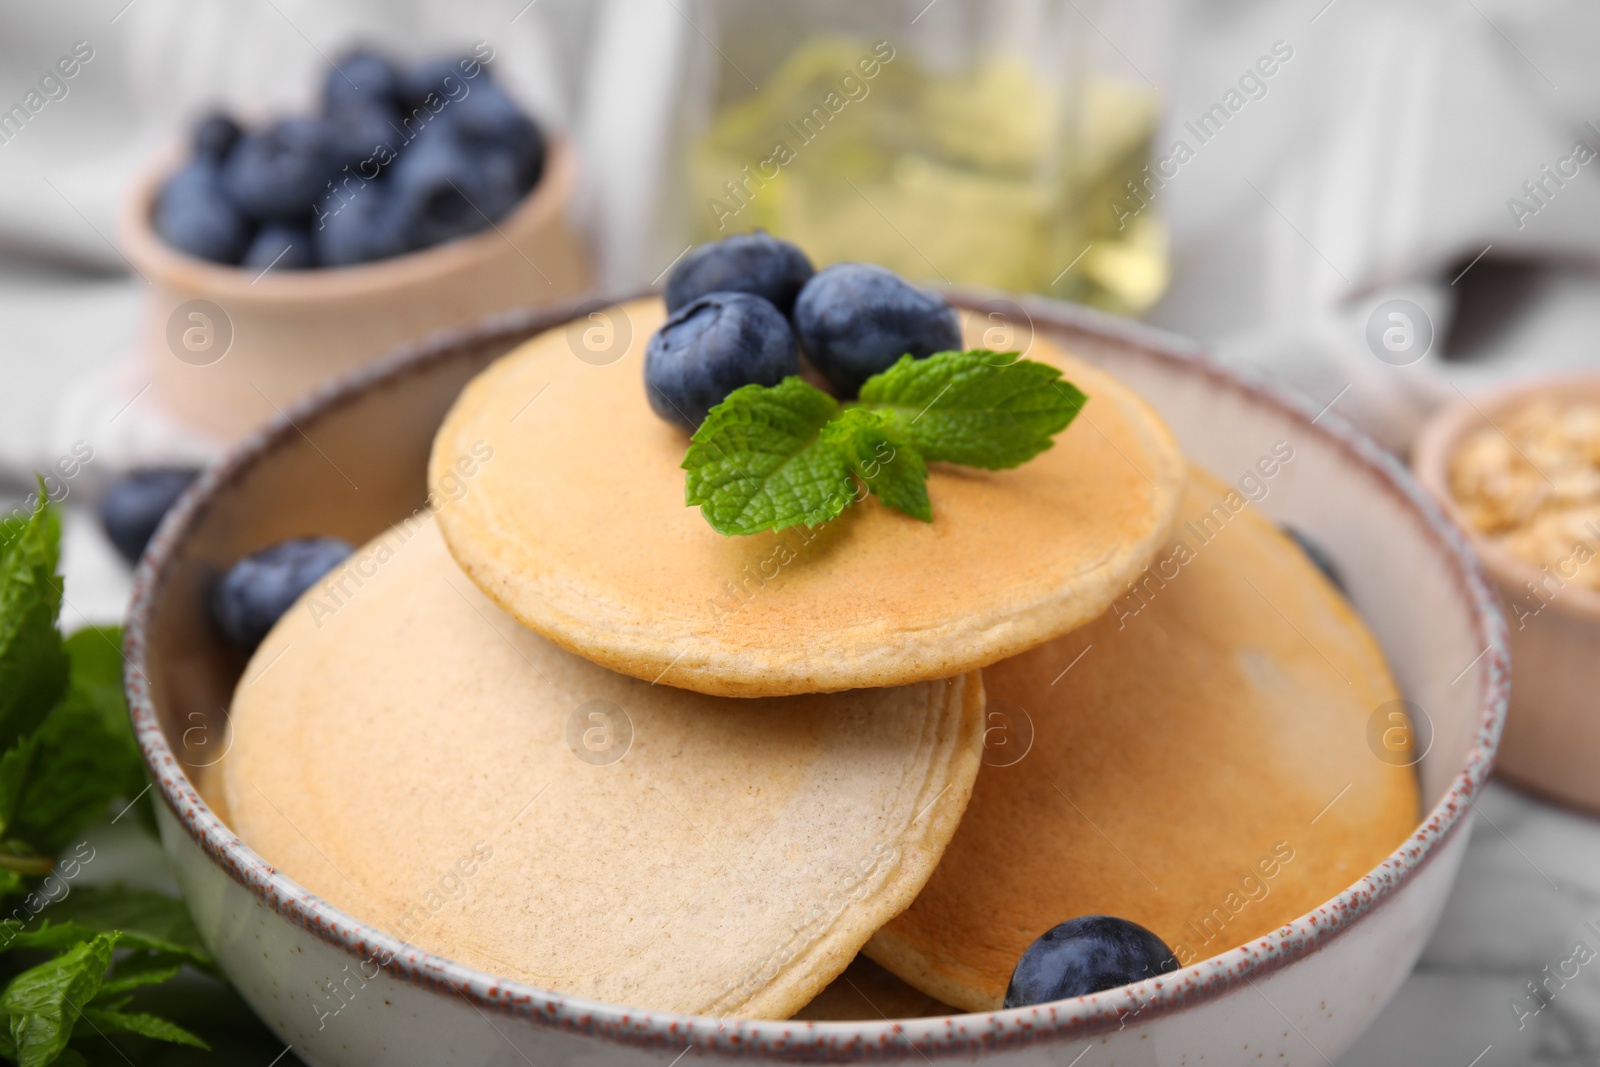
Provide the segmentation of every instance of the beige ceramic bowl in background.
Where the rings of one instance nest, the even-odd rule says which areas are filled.
[[[154,394],[169,414],[221,442],[230,442],[323,383],[408,340],[510,308],[550,304],[581,292],[592,282],[588,256],[568,217],[578,181],[578,159],[569,140],[552,136],[541,181],[508,217],[480,233],[399,257],[356,266],[300,271],[257,271],[199,260],[165,244],[151,227],[154,197],[174,164],[170,155],[144,173],[125,196],[119,219],[120,248],[149,285],[138,342]]]
[[[1541,569],[1513,555],[1473,528],[1450,492],[1449,468],[1457,449],[1467,436],[1530,400],[1547,395],[1600,403],[1600,371],[1585,371],[1536,378],[1452,405],[1433,416],[1415,439],[1412,460],[1416,475],[1467,533],[1504,600],[1515,673],[1510,710],[1496,765],[1498,776],[1523,789],[1595,813],[1600,811],[1600,646],[1600,593],[1570,579],[1558,589]]]

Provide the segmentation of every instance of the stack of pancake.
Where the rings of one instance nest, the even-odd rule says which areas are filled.
[[[865,500],[823,527],[725,538],[683,503],[683,435],[651,414],[640,380],[644,344],[665,313],[653,299],[620,308],[633,333],[625,354],[603,367],[577,358],[562,330],[538,337],[495,363],[464,390],[437,436],[429,473],[431,506],[386,532],[307,594],[258,649],[233,699],[231,749],[202,785],[231,827],[265,858],[320,897],[422,949],[564,994],[658,1010],[741,1017],[871,1018],[996,1009],[1020,953],[1049,926],[1082,914],[1115,914],[1153,929],[1187,965],[1268,934],[1358,880],[1406,838],[1418,814],[1414,772],[1368,748],[1368,719],[1398,693],[1372,636],[1300,548],[1228,485],[1189,464],[1154,410],[1117,380],[1035,337],[1026,357],[1056,364],[1091,400],[1051,449],[1015,470],[931,469],[931,525]]]

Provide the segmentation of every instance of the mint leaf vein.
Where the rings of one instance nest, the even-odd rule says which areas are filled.
[[[815,527],[838,516],[850,504],[870,493],[888,506],[925,522],[933,519],[927,488],[927,462],[948,462],[994,470],[1014,468],[1052,446],[1054,436],[1071,423],[1088,398],[1051,366],[1018,358],[1018,354],[975,350],[942,352],[919,360],[908,355],[864,384],[858,402],[845,406],[796,376],[771,387],[747,384],[713,409],[694,435],[682,465],[687,472],[686,497],[720,533],[745,535],[799,525]]]
[[[1016,359],[1014,354],[975,351],[938,353],[921,360],[905,355],[892,367],[863,384],[861,403],[902,416],[910,439],[926,460],[948,462],[988,469],[1012,469],[1050,447],[1054,436],[1073,420],[1087,398],[1075,386],[1061,380],[1060,370],[1044,363]]]

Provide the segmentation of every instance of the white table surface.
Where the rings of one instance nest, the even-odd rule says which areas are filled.
[[[1542,1011],[1519,1020],[1513,1004],[1532,1009],[1527,983],[1569,957],[1580,940],[1600,954],[1600,940],[1585,924],[1600,926],[1600,824],[1492,784],[1482,799],[1469,850],[1441,923],[1415,972],[1371,1030],[1339,1061],[1341,1065],[1473,1067],[1600,1064],[1600,957],[1580,971]],[[21,456],[47,457],[74,433],[97,445],[97,461],[86,472],[84,491],[66,499],[64,627],[119,620],[129,591],[128,571],[111,552],[85,505],[95,483],[112,470],[142,401],[110,421],[121,405],[107,400],[104,428],[82,395],[112,393],[123,380],[114,372],[132,335],[141,283],[124,279],[86,277],[0,260],[0,385],[0,453],[14,468]],[[233,1020],[235,1043],[228,1055],[197,1059],[177,1049],[161,1063],[267,1062],[283,1049],[224,995],[203,989],[185,994],[208,997],[220,1020]],[[96,866],[98,878],[171,884],[150,872],[155,846],[119,831],[104,835],[112,860]],[[1303,1063],[1324,1063],[1317,1051],[1306,1048]],[[127,398],[135,398],[139,383],[127,378]]]

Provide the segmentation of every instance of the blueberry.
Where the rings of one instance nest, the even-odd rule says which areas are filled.
[[[1322,545],[1294,527],[1283,525],[1282,529],[1299,547],[1314,566],[1326,577],[1329,582],[1343,594],[1347,591],[1341,575],[1331,556]]]
[[[503,90],[485,77],[477,81],[466,96],[452,102],[440,113],[439,118],[469,152],[509,153],[516,168],[518,195],[531,189],[542,172],[546,149],[544,138],[538,127]]]
[[[326,125],[321,119],[285,119],[260,131],[244,135],[229,156],[223,170],[224,186],[236,202],[249,214],[259,220],[289,220],[309,216],[313,204],[323,192],[330,174]]]
[[[137,562],[164,515],[200,473],[196,468],[152,467],[133,469],[117,477],[108,487],[100,500],[98,510],[102,528],[119,554],[129,563]]]
[[[651,338],[646,349],[644,369],[647,394],[653,410],[664,419],[692,433],[711,409],[735,389],[751,383],[772,386],[799,372],[797,347],[787,321],[768,300],[746,293],[718,292],[704,295],[674,312]]]
[[[797,246],[756,230],[699,246],[682,259],[669,276],[665,290],[665,302],[669,311],[674,311],[707,292],[730,291],[746,292],[765,298],[786,315],[791,314],[800,290],[815,274],[812,264]]]
[[[363,47],[345,53],[336,60],[325,78],[323,96],[325,110],[331,114],[349,107],[367,107],[375,104],[392,109],[399,103],[402,75],[392,60],[378,52]]]
[[[474,151],[447,125],[433,124],[404,149],[394,163],[391,178],[397,218],[412,248],[428,247],[487,228],[511,211],[519,198],[514,160],[506,153]]]
[[[399,218],[388,179],[381,179],[357,186],[353,183],[327,195],[315,208],[316,219],[311,228],[315,262],[322,266],[343,266],[383,259],[402,254],[410,249],[405,228]]]
[[[225,114],[217,113],[204,118],[195,128],[192,137],[192,144],[195,154],[221,164],[242,133],[238,124]]]
[[[838,263],[823,269],[804,285],[795,303],[792,315],[799,344],[813,364],[843,396],[854,397],[868,378],[887,369],[906,353],[918,358],[962,347],[957,314],[941,296],[913,286],[882,266],[859,263]]]
[[[325,120],[328,167],[335,181],[346,178],[345,170],[363,179],[375,178],[392,152],[392,146],[405,140],[398,111],[391,105],[373,102],[352,103],[329,114]]]
[[[1076,918],[1055,926],[1033,942],[1023,954],[1011,976],[1004,1000],[1005,1009],[1088,995],[1179,969],[1179,962],[1167,945],[1156,935],[1138,924],[1111,916],[1093,915]]]
[[[416,63],[403,75],[401,86],[402,103],[413,110],[427,107],[428,97],[433,96],[436,108],[439,101],[460,97],[464,86],[477,83],[484,73],[476,60],[469,57],[437,57]],[[469,79],[465,71],[475,69],[475,65],[479,75]]]
[[[238,263],[249,246],[254,227],[244,212],[225,191],[218,166],[209,159],[197,158],[169,178],[157,196],[152,221],[156,232],[170,245],[188,254],[219,263]]]
[[[308,588],[351,555],[353,546],[336,537],[288,539],[245,557],[228,569],[214,588],[211,601],[212,620],[224,637],[243,651],[253,651],[277,621]]]
[[[274,271],[303,270],[315,266],[313,244],[309,229],[305,225],[282,223],[267,223],[260,229],[242,260],[242,266],[259,271],[270,269]]]

